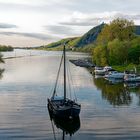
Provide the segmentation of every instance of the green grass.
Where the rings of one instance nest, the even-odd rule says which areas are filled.
[[[130,71],[134,71],[135,70],[135,66],[136,68],[138,73],[140,74],[140,65],[136,65],[131,63],[132,64],[126,65],[116,66],[112,66],[113,68],[114,69],[118,71],[123,72],[126,70]]]

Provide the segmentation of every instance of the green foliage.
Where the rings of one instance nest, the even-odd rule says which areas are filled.
[[[117,39],[121,41],[128,40],[132,39],[134,36],[134,25],[133,21],[129,21],[125,19],[118,18],[114,20],[108,25],[105,25],[103,29],[99,35],[97,39],[97,42],[100,44],[106,44],[110,41],[114,41],[112,40]]]
[[[80,37],[76,38],[72,39],[74,40],[69,41],[68,45],[74,48],[76,46],[80,39]]]
[[[11,51],[13,51],[13,47],[12,46],[0,45],[0,52]],[[4,56],[0,53],[0,63],[4,63],[4,61],[2,57]]]
[[[129,61],[135,63],[135,64],[139,64],[140,62],[140,44],[136,45],[138,46],[134,46],[129,49],[128,56]]]
[[[137,44],[140,44],[140,37],[134,36],[134,25],[133,21],[129,21],[125,19],[121,19],[120,18],[113,20],[109,25],[105,25],[98,37],[97,40],[97,46],[94,50],[93,48],[93,60],[94,60],[96,64],[104,66],[107,64],[110,65],[124,65],[132,62],[137,64],[140,63],[140,45]]]
[[[123,64],[127,63],[128,59],[127,61],[128,56],[129,42],[125,41],[126,42],[120,41],[117,39],[114,40],[108,43],[108,47],[109,59],[109,64],[112,65],[116,64],[120,65],[118,64]]]
[[[96,65],[101,65],[102,66],[107,65],[107,47],[105,46],[97,46],[97,47],[93,49],[93,55],[94,53],[93,57],[93,61],[94,61]]]
[[[63,39],[57,42],[51,43],[47,45],[43,46],[42,46],[39,48],[38,49],[48,50],[52,50],[59,51],[63,49],[64,42],[66,45],[66,49],[71,50],[72,50],[74,44],[76,44],[76,43],[79,38],[65,38],[67,39]]]
[[[136,36],[135,38],[131,40],[131,46],[138,46],[136,45],[140,44],[140,36]]]
[[[90,53],[91,55],[93,48],[96,46],[93,44],[89,44],[84,47],[80,47],[76,48],[78,47],[73,47],[72,51],[85,52]]]
[[[131,63],[127,65],[121,65],[111,66],[116,70],[122,72],[127,71],[125,70],[130,71],[135,71],[135,67],[136,68],[138,73],[140,73],[140,65],[136,65],[136,64]]]
[[[13,47],[12,46],[0,45],[0,52],[3,51],[13,51]]]

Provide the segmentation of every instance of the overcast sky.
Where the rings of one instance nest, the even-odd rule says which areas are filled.
[[[140,10],[139,6],[140,4],[140,0],[0,0],[0,44],[11,45],[17,47],[22,47],[37,46],[47,44],[51,42],[56,41],[62,38],[70,37],[79,36],[83,34],[93,27],[103,22],[109,22],[113,19],[118,17],[122,17],[126,18],[130,20],[134,20],[135,24],[140,24]]]

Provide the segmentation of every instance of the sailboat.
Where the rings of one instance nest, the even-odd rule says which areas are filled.
[[[66,53],[65,44],[64,44],[62,57],[61,58],[60,65],[59,67],[57,76],[55,86],[53,92],[53,94],[51,98],[48,98],[48,108],[50,112],[58,118],[58,117],[61,118],[74,118],[79,117],[80,112],[81,108],[81,105],[74,100],[67,98],[67,90],[66,75],[67,75],[66,70]],[[58,77],[59,79],[60,70],[63,63],[64,67],[63,65],[64,71],[63,76],[64,84],[63,97],[58,97],[57,94],[57,90],[56,92],[58,81]]]

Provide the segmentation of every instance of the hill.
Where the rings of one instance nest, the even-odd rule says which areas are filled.
[[[81,37],[75,46],[76,47],[84,47],[84,46],[95,42],[99,34],[102,30],[105,24],[103,24],[105,23],[101,24],[93,28]]]
[[[92,47],[94,43],[95,43],[98,36],[100,32],[101,32],[105,25],[104,23],[103,23],[99,25],[95,27],[94,27],[82,36],[80,37],[69,38],[63,39],[59,41],[52,43],[49,44],[44,46],[40,46],[39,49],[52,50],[62,50],[62,44],[64,44],[64,41],[67,47],[67,49],[82,49],[87,47],[91,47],[90,43],[91,45],[92,43]],[[136,35],[140,35],[140,26],[136,25],[138,26],[135,26],[135,33]]]
[[[58,50],[62,50],[62,47],[64,46],[62,46],[65,42],[67,49],[71,49],[71,46],[73,46],[73,44],[76,44],[75,41],[80,39],[78,38],[80,37],[75,37],[73,38],[69,38],[63,39],[59,41],[48,44],[48,45],[41,46],[37,49],[50,50],[55,50],[53,49]]]

